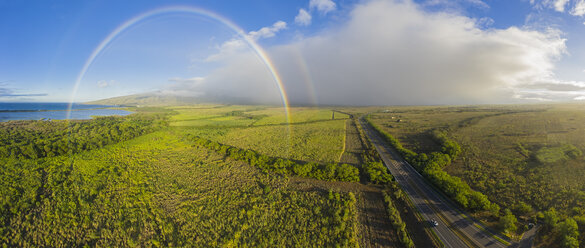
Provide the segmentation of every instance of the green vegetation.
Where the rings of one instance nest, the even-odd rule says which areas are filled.
[[[278,176],[259,172],[247,165],[223,157],[183,138],[181,132],[159,131],[130,141],[69,156],[61,156],[45,159],[3,159],[0,172],[1,208],[1,243],[11,246],[167,246],[355,246],[357,237],[355,226],[355,198],[351,194],[332,192],[328,194],[314,191],[300,191],[287,187],[286,181]]]
[[[550,163],[565,162],[571,159],[577,159],[581,157],[583,152],[574,146],[569,144],[565,144],[565,145],[553,147],[544,147],[540,149],[535,153],[535,157],[537,161],[543,164]]]
[[[411,159],[429,160],[433,155],[438,162],[435,166],[441,167],[447,176],[458,177],[474,191],[481,192],[489,201],[508,208],[516,218],[517,235],[526,230],[529,222],[534,223],[541,212],[545,212],[552,208],[556,209],[557,223],[568,218],[574,219],[581,230],[585,227],[585,161],[583,154],[585,147],[585,112],[582,104],[558,104],[552,105],[457,106],[449,107],[394,107],[372,114],[370,119],[380,130],[389,134],[399,143],[401,148],[412,151],[417,157],[410,153]],[[558,246],[566,240],[571,243],[571,238],[565,239],[561,237],[559,228],[542,228],[538,233],[542,238],[537,239],[537,245],[543,247]],[[491,217],[483,211],[472,214],[477,218],[484,220],[489,226],[503,228],[506,219]],[[445,137],[459,145],[460,150],[454,160],[440,136]],[[583,235],[573,235],[580,244],[585,243]],[[446,158],[436,153],[449,154],[450,164]],[[511,216],[504,212],[500,212],[501,216]],[[409,153],[403,149],[403,154]]]
[[[253,149],[266,155],[304,161],[331,163],[339,162],[340,155],[343,151],[343,145],[345,132],[343,119],[342,120],[302,124],[296,124],[291,126],[285,125],[225,129],[217,130],[191,129],[190,132],[198,136],[230,145],[247,149]]]
[[[452,140],[448,138],[446,132],[438,131],[439,130],[434,130],[431,134],[434,139],[441,147],[441,152],[449,157],[450,160],[455,160],[459,155],[461,152],[461,148],[459,144]]]
[[[326,180],[358,182],[361,174],[355,166],[337,163],[343,150],[344,134],[344,115],[336,113],[336,120],[331,120],[331,111],[319,109],[299,109],[294,126],[276,124],[278,118],[266,119],[263,125],[253,125],[278,111],[261,107],[195,105],[164,109],[145,107],[132,109],[141,113],[123,117],[103,117],[85,121],[23,121],[0,123],[1,158],[0,165],[0,244],[10,247],[83,246],[114,247],[157,247],[162,246],[201,247],[268,246],[275,247],[308,246],[331,247],[356,247],[358,238],[356,196],[350,192],[298,189],[288,185],[289,177],[295,175]],[[251,141],[237,141],[237,147],[193,135],[234,140],[238,132],[244,132],[243,137],[273,129],[255,140],[260,142],[269,135],[286,130],[298,150],[290,156],[281,152],[273,156]],[[278,149],[288,145],[287,138],[279,137],[273,141]]]
[[[161,107],[137,107],[130,109],[139,113],[124,117],[105,117],[84,121],[29,121],[0,123],[0,137],[7,155],[0,158],[0,224],[0,244],[10,247],[83,246],[110,247],[154,247],[163,246],[198,247],[202,246],[223,247],[245,246],[250,247],[288,247],[292,246],[353,247],[363,243],[406,246],[434,244],[411,210],[411,206],[366,138],[353,116],[332,110],[313,108],[291,108],[288,122],[283,109],[263,106],[199,105]],[[453,144],[441,132],[434,139],[445,144]],[[311,185],[301,188],[298,182]],[[458,152],[451,146],[451,152]]]
[[[155,131],[166,125],[165,119],[166,114],[159,114],[146,113],[120,117],[99,117],[93,120],[79,121],[22,121],[0,122],[0,143],[3,144],[0,148],[0,158],[37,158],[50,157],[74,153],[99,148],[109,144],[113,144],[122,141],[129,140],[138,136]]]
[[[559,224],[559,229],[561,237],[561,243],[562,247],[569,248],[578,248],[579,246],[579,240],[578,242],[579,234],[577,222],[573,219],[569,218]]]
[[[513,233],[517,231],[517,219],[509,209],[506,209],[500,219],[500,229],[503,230],[508,233]]]
[[[582,217],[578,217],[580,224],[573,218],[567,218],[564,222],[559,222],[560,218],[558,214],[554,208],[549,209],[551,210],[546,211],[542,214],[542,218],[544,223],[543,231],[544,237],[542,243],[549,244],[560,244],[560,247],[567,248],[575,248],[579,247],[579,225],[583,225],[583,221],[585,221]]]
[[[303,108],[291,110],[291,117],[293,124],[289,125],[284,118],[284,114],[282,109],[269,108],[260,110],[256,107],[244,106],[224,106],[225,107],[202,108],[172,108],[180,114],[172,116],[171,125],[181,127],[193,135],[225,144],[245,149],[251,149],[263,154],[274,157],[278,157],[309,162],[326,163],[338,163],[344,149],[345,127],[345,119],[337,118],[347,118],[347,115],[336,113],[336,119],[331,121],[331,111],[319,109],[307,109]]]
[[[472,190],[467,183],[463,182],[460,178],[454,177],[446,173],[442,168],[450,164],[460,152],[461,149],[457,143],[447,138],[444,133],[435,132],[433,136],[436,140],[440,141],[442,152],[434,152],[429,155],[423,153],[418,154],[404,147],[398,140],[382,130],[367,117],[366,120],[375,130],[381,134],[384,139],[394,147],[408,162],[412,164],[428,179],[456,202],[466,209],[474,211],[481,210],[488,210],[497,216],[500,209],[498,205],[491,203],[485,195],[479,192]]]
[[[310,162],[304,163],[297,163],[287,159],[270,157],[251,150],[247,150],[225,145],[198,137],[188,137],[193,140],[199,145],[215,151],[222,155],[227,156],[235,160],[243,161],[251,165],[259,168],[265,172],[271,171],[281,175],[289,175],[291,174],[306,177],[310,177],[322,180],[335,181],[344,181],[355,182],[359,181],[359,173],[358,169],[350,165],[344,164],[339,165],[333,164],[318,164]]]
[[[363,168],[364,173],[367,177],[368,181],[369,181],[376,184],[382,184],[382,185],[391,183],[393,179],[392,175],[388,174],[388,169],[384,166],[382,162],[369,162],[365,164],[364,163]]]
[[[414,243],[411,238],[410,238],[406,229],[406,225],[402,220],[398,211],[394,205],[391,198],[387,192],[384,192],[384,198],[385,202],[387,205],[387,210],[393,226],[397,231],[401,242],[404,246],[409,248],[414,247]]]
[[[319,108],[293,108],[289,110],[290,112],[290,123],[305,123],[318,122],[323,121],[332,120],[333,114],[331,110]],[[275,109],[268,109],[253,111],[249,114],[256,115],[265,115],[266,117],[254,124],[257,125],[266,125],[287,124],[286,116],[282,109]],[[347,119],[348,115],[337,112],[334,114],[335,120]]]

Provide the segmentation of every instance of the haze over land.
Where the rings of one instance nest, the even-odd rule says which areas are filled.
[[[580,100],[585,99],[585,73],[582,67],[585,56],[584,1],[507,1],[503,2],[471,1],[346,1],[313,0],[304,2],[264,3],[201,3],[200,7],[179,1],[164,5],[152,1],[138,5],[117,3],[120,11],[108,14],[108,21],[98,17],[109,10],[107,3],[90,5],[79,3],[66,6],[57,3],[30,7],[23,3],[1,3],[3,11],[2,23],[26,23],[23,30],[10,25],[0,26],[3,46],[0,50],[0,101],[87,101],[126,95],[153,92],[157,94],[252,103],[281,103],[281,94],[267,64],[272,61],[291,104],[344,104],[348,105],[505,103]],[[257,43],[265,50],[268,60],[264,61],[250,46],[249,41]],[[243,36],[238,36],[225,20],[240,26]],[[196,6],[200,11],[184,11]],[[19,35],[24,30],[30,35]]]

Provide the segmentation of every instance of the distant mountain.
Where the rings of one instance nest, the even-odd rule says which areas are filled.
[[[111,105],[130,106],[166,106],[173,105],[190,104],[203,103],[202,99],[194,98],[196,97],[184,97],[166,94],[162,94],[157,92],[150,93],[146,93],[124,96],[109,98],[85,103],[90,104]]]
[[[263,104],[249,99],[221,96],[206,96],[192,97],[180,96],[158,92],[152,92],[148,93],[144,93],[110,98],[89,102],[85,104],[115,105],[126,106],[166,106],[190,104],[202,104],[206,103],[219,104]]]

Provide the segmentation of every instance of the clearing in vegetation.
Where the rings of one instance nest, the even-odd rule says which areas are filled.
[[[307,108],[291,109],[291,117],[293,121],[290,125],[286,123],[282,109],[271,108],[259,110],[252,107],[227,106],[226,109],[219,107],[209,109],[187,108],[174,108],[179,114],[172,119],[171,125],[181,127],[193,135],[225,144],[245,149],[252,149],[268,156],[279,157],[307,162],[336,163],[340,162],[340,158],[343,151],[345,135],[345,122],[347,115],[336,113],[335,119],[331,120],[332,115],[330,110]],[[200,109],[203,116],[215,115],[220,117],[198,118]]]

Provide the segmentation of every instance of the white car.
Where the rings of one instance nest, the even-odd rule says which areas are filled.
[[[436,220],[432,219],[430,221],[431,226],[434,227],[438,226],[438,222]]]

